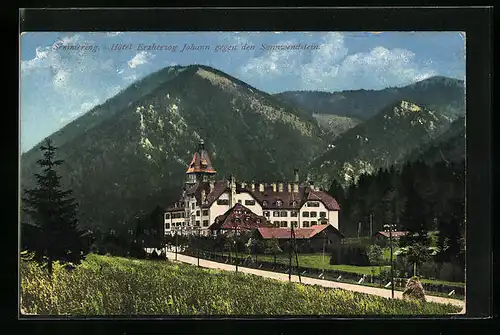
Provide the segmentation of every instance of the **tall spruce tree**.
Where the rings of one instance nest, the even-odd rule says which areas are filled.
[[[80,264],[89,251],[90,245],[89,232],[79,229],[77,214],[77,204],[71,194],[72,190],[62,190],[60,183],[61,178],[56,171],[56,167],[61,165],[64,161],[55,159],[56,148],[50,139],[46,139],[44,143],[40,148],[43,152],[43,157],[36,162],[43,169],[41,174],[36,173],[37,187],[24,190],[23,203],[23,210],[29,217],[23,221],[24,228],[21,232],[30,231],[29,237],[21,235],[22,247],[29,252],[35,261],[47,269],[50,277],[52,276],[53,268],[53,263],[57,261],[68,268]]]

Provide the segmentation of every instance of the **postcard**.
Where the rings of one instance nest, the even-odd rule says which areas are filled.
[[[465,313],[466,268],[465,171],[465,72],[466,34],[461,31],[230,31],[24,32],[20,38],[20,174],[21,196],[20,229],[20,315],[93,317],[118,315],[170,317],[181,316],[447,316]]]

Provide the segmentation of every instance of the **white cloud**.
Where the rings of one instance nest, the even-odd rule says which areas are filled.
[[[239,73],[252,84],[264,84],[272,76],[273,80],[286,79],[299,89],[333,91],[350,87],[354,89],[380,89],[390,86],[404,85],[433,76],[437,73],[430,67],[434,64],[430,60],[423,64],[417,64],[414,53],[404,49],[389,49],[379,46],[372,49],[368,52],[349,54],[342,33],[332,32],[322,36],[319,50],[305,51],[276,51],[264,53],[260,57],[252,58],[239,68]],[[287,40],[276,44],[294,44],[300,42],[296,40]]]
[[[130,60],[127,63],[130,68],[136,68],[137,66],[146,64],[155,57],[155,55],[147,52],[146,51],[142,51],[138,53]]]
[[[269,75],[277,76],[294,72],[297,65],[299,65],[299,59],[297,56],[297,52],[282,50],[274,50],[276,51],[267,52],[260,57],[251,59],[244,65],[240,68],[240,72],[246,76],[255,77],[265,77]],[[284,41],[279,44],[294,44],[294,41]]]
[[[105,34],[109,37],[112,37],[117,36],[123,33],[121,32],[108,32]]]
[[[363,85],[375,87],[394,86],[403,85],[430,77],[437,73],[425,65],[420,65],[415,62],[415,54],[409,50],[401,49],[389,49],[379,46],[366,53],[358,53],[347,56],[340,66],[338,76],[343,79],[348,79],[355,80]]]

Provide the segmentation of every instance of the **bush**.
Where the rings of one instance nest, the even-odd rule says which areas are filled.
[[[433,261],[428,261],[421,264],[419,272],[421,276],[427,278],[431,279],[435,279],[439,277],[439,268],[437,263]]]
[[[330,261],[330,264],[343,264],[361,266],[366,266],[371,265],[367,254],[368,246],[363,244],[353,245],[355,244],[350,245],[344,245],[336,246],[332,248],[332,253]]]
[[[378,276],[383,283],[387,283],[392,280],[391,275],[391,270],[386,268],[382,268]],[[396,275],[396,273],[393,274]]]
[[[382,265],[384,261],[382,248],[378,245],[374,244],[369,247],[368,254],[370,265]]]
[[[448,263],[442,263],[441,268],[439,272],[439,278],[440,280],[449,281],[464,281],[465,279],[464,272],[463,268],[460,267],[455,264],[446,262]]]

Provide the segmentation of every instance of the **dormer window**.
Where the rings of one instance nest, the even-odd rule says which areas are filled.
[[[276,202],[276,206],[278,206],[278,207],[282,206],[282,201],[281,200],[277,200]]]
[[[293,201],[292,204],[292,206],[297,206],[297,201]]]
[[[267,201],[264,200],[263,202],[263,206],[267,206],[268,205]]]

